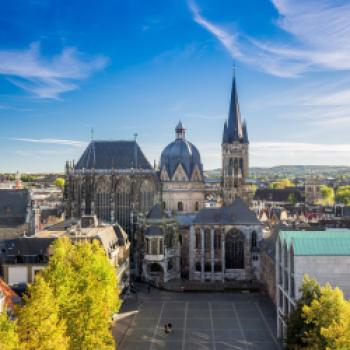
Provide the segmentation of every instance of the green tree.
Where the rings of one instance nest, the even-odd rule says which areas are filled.
[[[321,185],[320,188],[321,193],[322,197],[322,200],[320,204],[324,205],[328,205],[330,206],[334,204],[334,192],[333,188],[325,185]]]
[[[65,184],[65,179],[60,177],[56,178],[55,182],[55,186],[59,187],[59,188],[63,189]]]
[[[19,347],[19,342],[17,332],[16,322],[9,319],[5,310],[4,312],[0,312],[0,349],[3,350],[17,350]]]
[[[296,197],[294,193],[290,193],[287,200],[288,200],[288,203],[294,205],[298,202],[297,201]]]
[[[68,339],[66,335],[66,329],[64,320],[60,319],[58,313],[59,307],[55,299],[51,288],[41,275],[37,275],[33,284],[29,286],[28,294],[24,298],[24,306],[18,311],[18,332],[21,346],[20,348],[24,350],[64,350],[68,349]]]
[[[110,329],[112,314],[118,310],[120,305],[116,274],[99,242],[81,242],[73,245],[68,239],[57,239],[53,247],[53,255],[50,259],[48,267],[44,272],[45,278],[49,283],[60,306],[60,317],[66,320],[67,328],[67,333],[70,339],[70,350],[116,349]]]
[[[297,300],[296,305],[294,309],[289,315],[287,319],[287,334],[286,339],[287,349],[294,350],[305,348],[307,343],[304,338],[305,334],[309,331],[312,325],[305,322],[305,319],[303,313],[303,307],[306,305],[311,305],[313,300],[319,298],[321,289],[319,285],[316,280],[311,279],[305,274],[302,285],[300,289],[301,297]]]
[[[350,186],[348,185],[346,186],[339,186],[336,191],[336,201],[342,203],[346,205],[350,205]]]

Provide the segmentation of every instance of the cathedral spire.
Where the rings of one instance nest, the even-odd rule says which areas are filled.
[[[242,126],[240,113],[238,99],[236,84],[235,72],[234,72],[232,84],[230,106],[228,119],[227,134],[228,142],[240,141],[243,136],[242,131]]]
[[[175,129],[176,135],[176,139],[185,139],[185,131],[186,129],[184,128],[182,123],[181,120],[180,120]]]

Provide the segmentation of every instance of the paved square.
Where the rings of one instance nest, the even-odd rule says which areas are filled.
[[[225,293],[175,293],[153,290],[149,295],[141,291],[137,295],[125,301],[120,314],[113,327],[113,332],[118,344],[118,350],[191,350],[242,350],[251,350],[256,349],[267,350],[282,349],[275,337],[275,330],[276,324],[274,307],[267,297],[257,294]],[[170,334],[165,334],[163,325],[167,323],[172,323],[173,329]]]

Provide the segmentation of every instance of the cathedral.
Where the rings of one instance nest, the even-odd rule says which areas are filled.
[[[175,139],[167,145],[161,153],[159,166],[152,167],[136,141],[91,141],[77,163],[66,162],[66,179],[64,196],[66,217],[78,218],[84,215],[96,215],[100,221],[108,223],[119,223],[128,234],[131,242],[131,261],[132,273],[136,277],[160,287],[174,279],[182,279],[205,282],[210,281],[251,281],[259,278],[259,243],[262,238],[262,228],[254,213],[249,209],[250,195],[249,187],[245,183],[249,169],[249,143],[246,123],[241,121],[235,76],[232,85],[228,117],[224,124],[221,148],[222,168],[220,187],[215,208],[210,208],[206,200],[208,193],[214,190],[205,180],[200,152],[187,138],[186,130],[180,120],[175,129]]]

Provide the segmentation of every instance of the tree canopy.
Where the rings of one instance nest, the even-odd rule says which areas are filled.
[[[17,325],[15,321],[10,320],[8,316],[6,311],[2,311],[4,312],[0,312],[0,349],[3,350],[17,350],[19,347],[19,343],[17,331]]]
[[[334,202],[335,197],[333,188],[325,185],[321,185],[320,188],[321,193],[322,197],[322,200],[320,204],[327,206],[331,206],[335,203]]]
[[[333,288],[328,284],[322,287],[316,281],[305,276],[301,290],[301,298],[297,301],[295,309],[290,314],[287,321],[287,337],[286,341],[288,349],[330,350],[341,350],[350,349],[350,302],[344,299],[342,291],[338,288]]]
[[[60,177],[59,177],[57,178],[56,178],[55,182],[55,186],[59,187],[59,188],[63,189],[63,188],[65,184],[65,179]]]
[[[336,191],[336,201],[340,203],[342,203],[346,205],[350,205],[350,186],[348,185],[346,186],[339,186]]]
[[[290,179],[286,178],[282,179],[280,179],[274,182],[270,183],[269,188],[274,189],[283,189],[287,187],[293,187],[294,185],[294,184]]]

